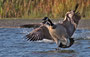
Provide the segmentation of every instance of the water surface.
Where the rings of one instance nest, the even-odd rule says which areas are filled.
[[[26,28],[0,28],[0,57],[90,57],[90,30],[82,29],[77,29],[72,37],[75,38],[75,42],[73,46],[69,48],[64,48],[60,50],[56,51],[57,46],[56,45],[54,42],[46,41],[31,42],[26,40],[25,38],[25,34],[26,35],[34,29]]]

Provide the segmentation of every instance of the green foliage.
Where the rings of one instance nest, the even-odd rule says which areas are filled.
[[[47,16],[51,18],[57,18],[55,19],[59,18],[63,18],[64,17],[66,12],[70,10],[73,10],[74,9],[76,4],[79,3],[79,7],[78,10],[81,14],[83,16],[85,17],[83,18],[90,19],[90,0],[0,0],[0,18],[41,18],[45,16]]]

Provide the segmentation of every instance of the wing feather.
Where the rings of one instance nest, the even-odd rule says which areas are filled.
[[[34,23],[36,24],[32,23],[31,24],[27,24],[19,26],[22,28],[37,28],[41,26],[41,24],[39,23]]]
[[[27,35],[26,34],[27,39],[31,41],[35,41],[44,39],[48,39],[53,40],[49,32],[47,27],[43,25],[44,26],[40,26],[40,27],[35,29]]]

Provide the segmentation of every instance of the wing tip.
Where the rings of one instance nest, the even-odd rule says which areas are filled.
[[[26,35],[27,40],[32,41],[36,41],[44,39],[40,36],[41,35],[35,34],[29,33],[31,34]]]

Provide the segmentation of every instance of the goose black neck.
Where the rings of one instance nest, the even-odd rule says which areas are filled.
[[[53,26],[54,25],[50,19],[47,20],[49,21],[51,26]]]

